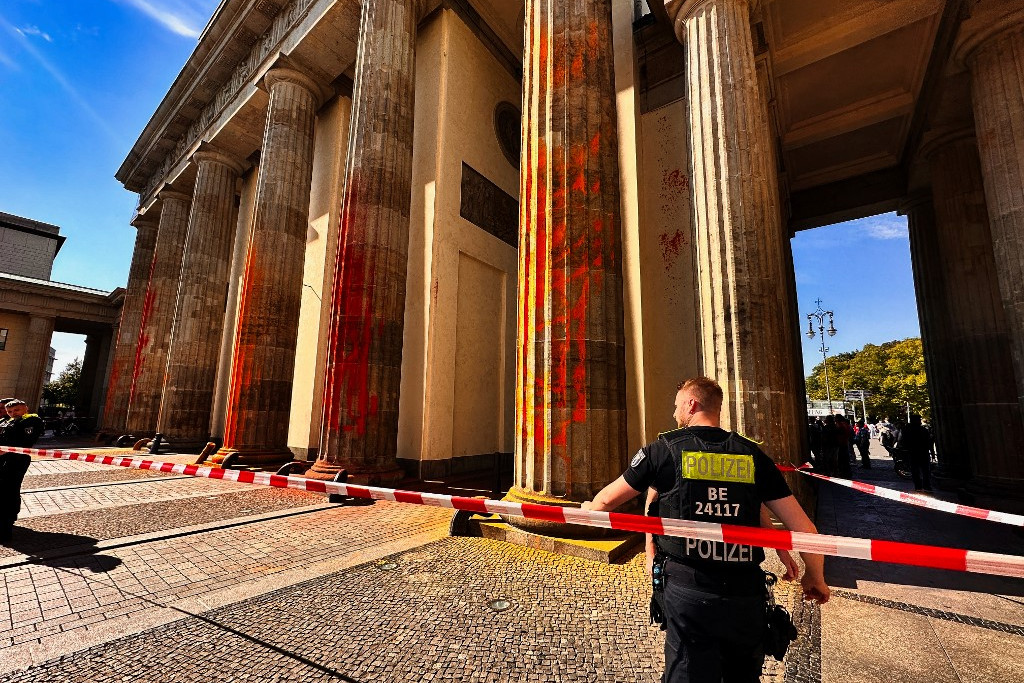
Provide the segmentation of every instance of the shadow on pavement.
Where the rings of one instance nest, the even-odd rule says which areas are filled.
[[[92,537],[60,532],[51,532],[39,531],[26,527],[15,525],[11,540],[4,546],[15,551],[29,556],[34,564],[43,564],[54,567],[65,567],[84,568],[96,573],[108,572],[123,563],[118,557],[97,554],[97,539]]]
[[[134,598],[158,608],[168,609],[190,618],[196,619],[224,632],[245,640],[316,670],[344,683],[365,683],[283,647],[251,635],[209,617],[194,613],[184,609],[158,601],[148,597],[120,589],[126,598]],[[76,567],[89,566],[82,563],[77,563],[73,565],[55,565],[50,559],[40,563],[50,566],[72,566]],[[111,585],[107,579],[92,579],[98,585]],[[120,564],[120,560],[116,558],[103,558],[113,560]],[[59,570],[71,573],[66,568]],[[92,556],[97,559],[105,556]],[[225,649],[229,646],[224,644]]]
[[[818,487],[818,530],[823,533],[862,538],[867,538],[1024,556],[1024,536],[1017,527],[918,507],[881,498],[828,482],[819,482]],[[859,581],[867,581],[1024,597],[1024,579],[832,557],[826,559],[826,578],[829,584],[838,587],[856,588]],[[912,482],[900,479],[895,473],[889,457],[879,457],[873,450],[872,469],[853,468],[852,479],[899,490],[912,491]],[[936,491],[934,497],[956,501],[956,493]]]

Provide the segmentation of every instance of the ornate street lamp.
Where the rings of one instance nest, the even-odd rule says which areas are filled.
[[[817,310],[807,315],[808,323],[808,329],[806,334],[809,339],[813,339],[816,334],[813,323],[816,318],[818,325],[818,332],[821,337],[821,344],[819,350],[823,357],[823,361],[827,398],[829,406],[829,413],[831,414],[833,410],[829,381],[827,362],[827,354],[829,349],[825,344],[825,338],[826,330],[824,326],[824,321],[827,316],[829,323],[827,331],[828,336],[834,336],[837,331],[834,326],[833,319],[833,311],[821,309],[822,300],[820,298],[816,300]]]

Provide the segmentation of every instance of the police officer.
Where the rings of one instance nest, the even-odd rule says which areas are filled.
[[[615,509],[651,487],[657,490],[660,517],[750,526],[760,526],[762,502],[791,531],[816,533],[816,529],[800,506],[774,463],[753,441],[719,427],[723,391],[716,381],[702,376],[679,384],[674,415],[679,428],[663,434],[636,454],[626,472],[583,505],[583,509],[606,511]],[[664,682],[758,681],[764,662],[763,642],[766,616],[765,576],[759,565],[764,559],[763,549],[750,545],[656,536],[657,562],[663,574],[666,630]],[[830,592],[823,575],[823,558],[819,555],[803,554],[806,570],[801,580],[805,599],[827,602]]]
[[[13,527],[20,511],[20,487],[31,460],[29,455],[2,451],[2,446],[31,447],[43,432],[43,422],[37,415],[28,413],[28,408],[24,401],[13,399],[7,401],[4,407],[8,416],[0,429],[0,543],[7,544],[12,539]]]

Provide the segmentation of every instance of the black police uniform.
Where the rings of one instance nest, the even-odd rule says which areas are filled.
[[[664,604],[666,630],[664,682],[758,681],[764,662],[763,642],[766,610],[764,574],[758,565],[765,559],[762,548],[740,544],[655,536],[660,561],[664,557]],[[658,513],[661,517],[760,527],[760,504],[792,495],[790,489],[772,460],[751,440],[718,428],[700,426],[669,431],[637,453],[623,477],[631,487],[642,493],[652,486],[659,492]]]
[[[43,422],[37,415],[28,414],[21,417],[10,419],[4,422],[0,431],[0,544],[10,541],[14,524],[20,512],[21,502],[20,491],[23,479],[31,461],[30,456],[18,453],[4,452],[2,446],[32,447],[43,431]]]

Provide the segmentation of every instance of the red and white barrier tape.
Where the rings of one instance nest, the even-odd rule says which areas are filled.
[[[819,474],[804,466],[795,467],[786,465],[778,465],[781,471],[796,471],[811,477],[851,488],[872,495],[921,507],[974,518],[992,521],[1015,526],[1024,527],[1024,515],[1020,515],[959,504],[862,482]]]
[[[69,451],[4,447],[2,450],[59,459],[80,461],[314,492],[449,508],[473,512],[515,516],[544,521],[671,536],[691,539],[748,545],[933,568],[1024,578],[1024,557],[960,549],[897,542],[785,531],[780,530],[643,516],[623,513],[588,511],[557,506],[490,500],[353,485],[259,472],[232,470]]]

